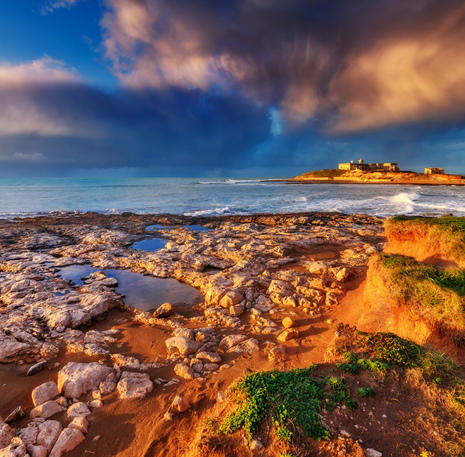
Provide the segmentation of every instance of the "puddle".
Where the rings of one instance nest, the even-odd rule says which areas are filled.
[[[177,227],[182,227],[195,231],[210,231],[213,229],[204,226],[192,224],[193,225],[186,225],[176,226],[153,224],[155,225],[150,225],[146,227],[146,231],[159,230],[170,229],[174,229]]]
[[[135,243],[131,245],[132,248],[137,250],[141,250],[151,252],[156,252],[164,248],[165,246],[168,242],[169,241],[164,239],[158,238],[153,238],[151,239],[143,240]]]
[[[199,225],[187,225],[183,227],[190,229],[194,231],[210,231],[213,229]]]
[[[150,225],[145,228],[146,231],[159,230],[168,229],[172,229],[173,227],[174,226],[165,225],[153,224],[155,225]]]
[[[124,296],[124,302],[128,305],[144,311],[152,311],[165,302],[169,302],[174,305],[181,305],[186,304],[193,305],[201,302],[201,295],[198,290],[188,285],[171,278],[158,278],[151,276],[146,276],[126,270],[110,270],[103,270],[108,277],[112,277],[118,279],[118,286],[115,290],[119,293]],[[87,265],[73,265],[59,269],[58,273],[62,278],[71,280],[74,284],[83,285],[84,283],[83,278],[96,271],[102,270]]]

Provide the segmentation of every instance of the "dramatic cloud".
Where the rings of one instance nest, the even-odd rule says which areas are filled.
[[[317,120],[321,129],[336,133],[357,131],[426,120],[441,121],[455,121],[465,116],[465,60],[458,56],[465,56],[465,5],[459,0],[414,0],[407,2],[396,0],[313,1],[293,0],[284,4],[277,0],[198,1],[194,6],[190,0],[106,0],[108,9],[102,21],[105,36],[104,45],[115,72],[124,84],[131,87],[149,87],[161,90],[174,87],[188,89],[214,90],[219,87],[225,90],[239,90],[257,104],[277,105],[289,127]]]
[[[61,135],[77,134],[83,123],[83,121],[73,122],[65,117],[66,108],[56,104],[57,98],[47,99],[50,92],[57,93],[62,86],[75,85],[80,82],[75,70],[66,68],[63,63],[52,59],[48,56],[34,61],[15,65],[0,62],[0,98],[1,102],[0,119],[0,134],[34,134],[54,136]],[[81,134],[89,134],[89,128],[82,128]]]
[[[88,79],[81,77],[79,71],[50,57],[19,63],[0,62],[0,174],[20,172],[57,174],[73,169],[129,169],[159,175],[245,174],[292,175],[308,168],[333,166],[338,160],[349,160],[362,155],[368,160],[397,160],[411,167],[419,157],[432,157],[440,151],[447,167],[460,163],[465,135],[465,6],[462,0],[286,0],[175,0],[103,0],[86,4],[101,24],[94,31],[103,41],[93,64],[88,66],[81,55],[73,56],[73,43],[67,43],[70,58]],[[79,0],[47,1],[44,12],[70,7]],[[106,87],[97,87],[90,79],[100,56],[102,65],[94,77]],[[54,15],[40,20],[49,25],[59,18]]]

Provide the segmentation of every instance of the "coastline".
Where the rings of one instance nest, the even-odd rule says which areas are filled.
[[[409,180],[401,181],[387,181],[381,180],[377,181],[373,180],[355,180],[333,179],[330,178],[326,179],[299,179],[291,178],[289,179],[270,179],[262,181],[264,182],[277,182],[291,184],[339,184],[343,185],[366,184],[376,185],[380,184],[385,185],[405,185],[412,186],[416,185],[427,186],[454,186],[461,187],[465,186],[465,181],[457,183],[453,182],[431,182],[431,180],[419,181],[413,181]]]
[[[79,436],[82,442],[66,456],[79,457],[88,452],[104,457],[122,457],[174,455],[198,457],[207,449],[215,456],[215,435],[205,444],[209,431],[203,428],[215,412],[224,417],[228,411],[228,385],[253,371],[304,369],[313,364],[327,364],[342,327],[348,329],[364,321],[363,332],[396,331],[391,318],[372,320],[364,296],[369,261],[385,248],[384,218],[367,215],[319,212],[214,216],[187,216],[164,214],[105,214],[89,212],[24,218],[13,223],[0,219],[0,372],[1,418],[22,410],[9,421],[21,437],[41,427],[41,421],[54,421],[67,431],[75,410],[84,411],[86,428]],[[392,445],[398,426],[386,426],[381,440],[376,422],[366,423],[366,431],[354,427],[367,416],[362,408],[330,426],[334,438],[314,445],[326,450],[359,449],[348,457],[362,456],[357,440],[339,434],[341,429],[363,441],[365,448],[376,448],[388,455],[397,455]],[[158,290],[153,291],[153,308],[145,309],[131,299],[131,289],[144,288],[142,280],[176,281],[198,293],[191,298],[171,300],[170,306],[156,302]],[[31,393],[36,387],[57,382],[61,396],[54,394],[43,404],[32,403]],[[249,444],[240,437],[220,437],[233,455],[252,455]],[[375,418],[389,412],[383,406],[390,400],[380,391],[370,404]],[[133,248],[137,243],[154,238],[167,242],[152,252]],[[111,271],[126,272],[139,278],[125,289],[124,277],[111,275]],[[346,381],[352,390],[357,391],[358,379]],[[82,272],[68,276],[64,273],[69,266]],[[25,376],[29,369],[39,363],[33,376]],[[325,422],[329,424],[332,416],[325,410]],[[178,286],[170,282],[169,291],[175,292]],[[412,333],[405,321],[401,330]]]

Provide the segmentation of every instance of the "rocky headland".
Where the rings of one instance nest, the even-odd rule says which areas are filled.
[[[465,185],[465,177],[461,175],[449,174],[426,174],[409,171],[375,171],[353,170],[325,169],[323,170],[310,171],[285,181],[293,183],[309,183],[313,184],[322,183],[353,184],[391,184],[414,185],[454,185],[461,186]]]
[[[377,217],[328,213],[234,216],[205,218],[164,215],[62,214],[0,222],[0,387],[0,457],[121,456],[339,456],[460,456],[465,448],[463,421],[465,414],[461,348],[464,340],[461,242],[460,218],[438,226],[434,221],[400,219],[386,222]],[[161,278],[172,281],[163,293],[172,294],[173,299],[159,304],[155,288],[152,306],[140,305],[131,295],[141,282],[124,284],[116,272],[131,272],[139,278]],[[135,249],[137,243],[155,238],[163,242],[154,251]],[[413,248],[421,231],[423,247]],[[192,294],[177,289],[190,285]],[[455,234],[453,245],[448,230]]]

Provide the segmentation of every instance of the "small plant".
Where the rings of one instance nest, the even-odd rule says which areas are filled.
[[[357,389],[357,392],[360,397],[364,397],[373,396],[374,394],[374,392],[372,388],[368,387],[361,387]]]

